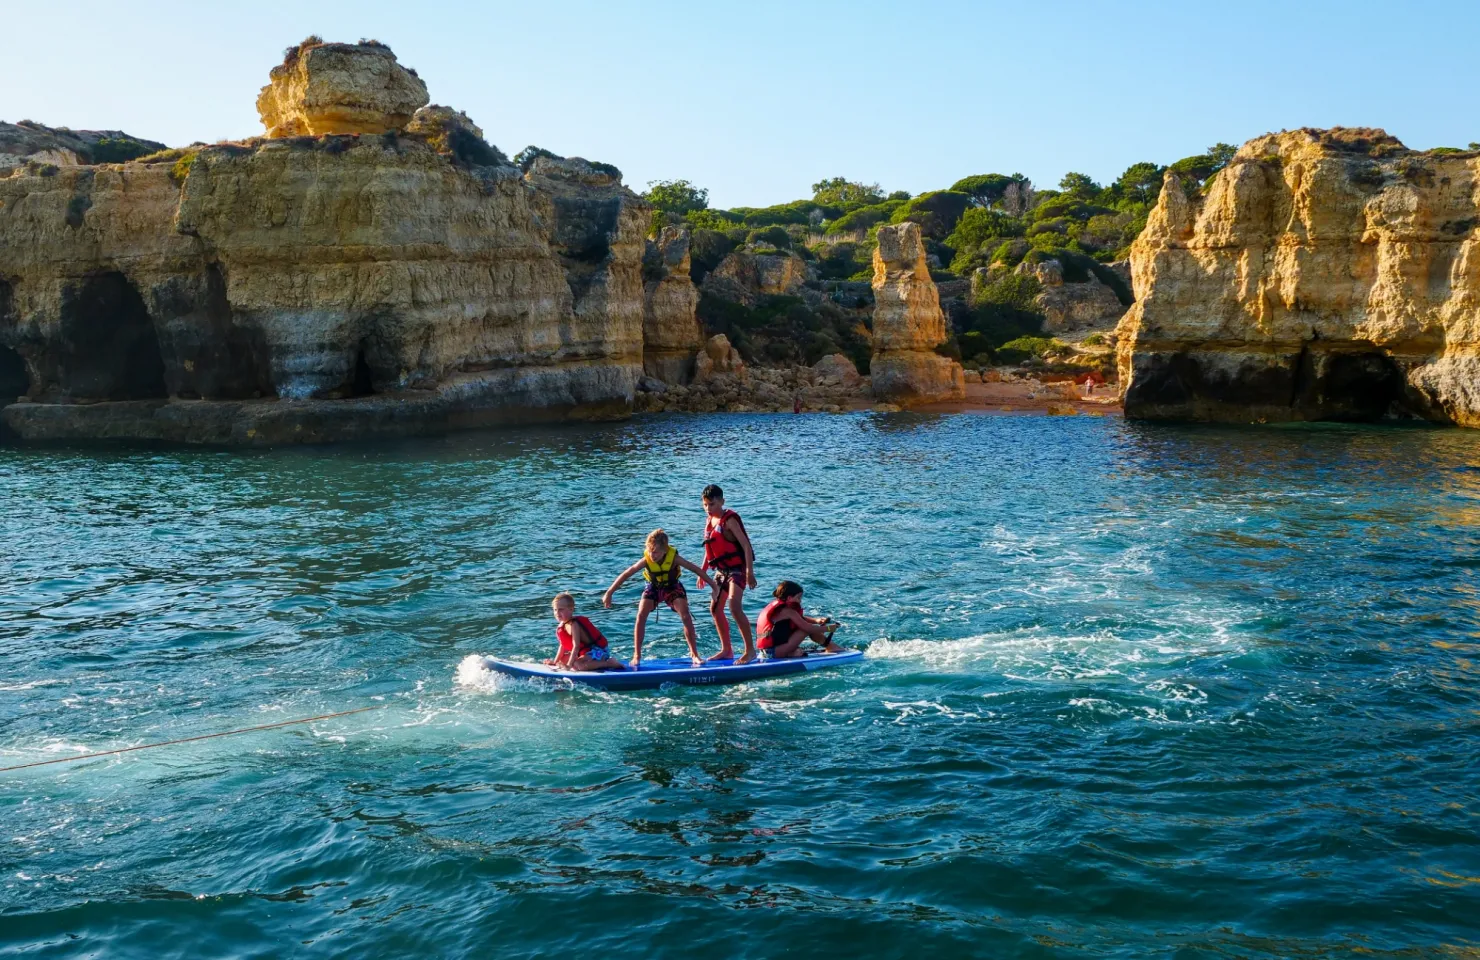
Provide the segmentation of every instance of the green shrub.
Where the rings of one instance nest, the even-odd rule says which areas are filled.
[[[170,177],[176,184],[183,185],[199,156],[199,151],[186,151],[174,162],[171,168]]]
[[[732,240],[723,233],[715,230],[701,228],[692,231],[690,240],[691,276],[695,283],[700,283],[723,259],[733,248]]]
[[[706,209],[708,205],[708,189],[697,187],[687,180],[661,180],[648,183],[649,188],[641,197],[656,209],[681,216]]]
[[[877,204],[884,199],[884,194],[878,184],[867,184],[848,180],[842,177],[833,177],[813,184],[813,201],[817,203],[848,208],[856,206]]]
[[[902,205],[903,201],[890,199],[882,203],[857,208],[834,220],[827,222],[826,233],[836,233],[869,228],[878,224],[888,222],[893,213]]]
[[[765,228],[753,230],[747,235],[747,242],[754,245],[768,245],[777,249],[789,249],[791,245],[791,237],[782,226],[771,226]]]
[[[112,138],[104,137],[93,144],[89,151],[93,163],[123,163],[146,156],[154,152],[151,146],[131,138]]]
[[[729,211],[705,209],[688,212],[683,215],[683,219],[696,229],[704,229],[718,231],[730,230],[740,222]]]
[[[910,221],[920,224],[922,235],[940,241],[953,232],[957,224],[971,204],[971,198],[965,194],[951,191],[935,191],[921,195],[899,206],[890,217],[890,222],[895,224]]]
[[[1105,337],[1102,333],[1096,332],[1084,337],[1083,344],[1089,346],[1103,346],[1107,342]]]
[[[1021,220],[994,210],[979,207],[966,210],[951,233],[945,239],[945,243],[963,253],[975,252],[989,245],[996,247],[1002,239],[1020,236],[1025,232]]]

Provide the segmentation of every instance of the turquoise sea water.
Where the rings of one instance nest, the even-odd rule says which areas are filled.
[[[0,954],[29,957],[534,956],[574,950],[641,956],[1480,957],[1480,432],[1382,427],[1186,428],[1087,418],[728,415],[474,435],[388,446],[244,453],[159,450],[0,450],[0,767],[378,704],[382,709],[312,724],[0,775]],[[756,542],[762,585],[790,576],[869,653],[859,668],[742,686],[617,695],[500,682],[463,660],[473,654],[543,657],[553,648],[549,596],[568,588],[626,652],[637,590],[600,613],[599,593],[660,524],[688,556],[699,554],[700,487],[722,482]],[[655,654],[682,652],[676,618],[663,615]]]

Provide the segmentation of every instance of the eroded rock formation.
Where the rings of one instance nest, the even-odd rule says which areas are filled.
[[[690,233],[687,228],[664,227],[657,240],[648,240],[643,270],[648,278],[644,290],[643,343],[643,364],[645,373],[668,383],[686,384],[693,378],[696,352],[703,341],[696,312],[700,295],[691,280]]]
[[[1480,153],[1411,151],[1380,130],[1337,129],[1271,134],[1248,142],[1203,191],[1169,174],[1146,229],[1133,247],[1132,264],[1137,301],[1118,328],[1118,360],[1127,416],[1235,421],[1267,420],[1372,419],[1397,410],[1440,422],[1480,426]]]
[[[0,174],[0,401],[26,396],[0,411],[10,430],[26,438],[135,437],[218,443],[305,441],[402,434],[540,417],[621,415],[629,410],[642,362],[644,301],[641,259],[649,208],[621,183],[616,169],[583,161],[541,159],[524,177],[491,148],[464,150],[477,129],[468,119],[435,115],[420,132],[266,139],[165,154],[148,162],[39,169],[34,165]]]
[[[703,285],[706,292],[732,302],[754,307],[766,296],[798,296],[808,278],[807,262],[791,253],[757,254],[746,251],[736,251],[727,255],[704,279]]]
[[[429,100],[426,86],[414,72],[400,65],[390,48],[372,41],[357,44],[327,43],[311,37],[289,50],[283,63],[272,69],[269,83],[260,90],[256,106],[269,137],[316,136],[339,134],[376,134],[403,129]]]
[[[936,286],[930,276],[919,226],[910,222],[880,228],[874,258],[873,352],[870,369],[873,393],[878,397],[900,403],[924,402],[964,398],[965,387],[961,364],[934,351],[948,340]]]

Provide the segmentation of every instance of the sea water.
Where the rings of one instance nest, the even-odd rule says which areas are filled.
[[[1140,425],[1111,418],[865,415],[642,418],[624,424],[519,430],[377,446],[244,452],[124,448],[0,450],[0,767],[374,706],[372,711],[237,736],[0,773],[0,954],[30,957],[543,956],[566,951],[645,956],[1462,957],[1480,949],[1480,432],[1375,426],[1203,428]],[[599,596],[660,526],[689,559],[701,556],[701,487],[720,482],[753,537],[762,592],[784,577],[804,584],[808,609],[844,621],[839,639],[868,650],[861,666],[745,685],[622,694],[499,680],[479,657],[539,658],[554,651],[550,597],[567,589],[627,654],[638,589],[630,585],[607,612]],[[679,620],[666,610],[649,629],[655,656],[683,652]],[[693,590],[704,652],[718,647],[700,592]]]

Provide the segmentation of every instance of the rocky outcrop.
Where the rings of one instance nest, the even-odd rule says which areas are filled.
[[[694,383],[703,383],[718,378],[729,378],[736,381],[748,380],[748,372],[741,356],[725,335],[719,334],[710,338],[698,353],[695,359],[695,371],[693,379]]]
[[[9,123],[0,121],[0,171],[28,163],[62,166],[85,164],[122,162],[165,149],[165,144],[135,137],[121,131],[72,130],[67,128],[53,128],[32,122]]]
[[[168,153],[148,163],[15,170],[0,179],[0,398],[26,397],[0,411],[7,429],[24,438],[127,437],[213,443],[274,443],[407,434],[493,423],[626,414],[641,370],[644,305],[642,255],[649,209],[610,168],[580,160],[539,161],[526,176],[506,164],[479,165],[430,132],[267,139]]]
[[[835,380],[845,386],[851,387],[859,385],[862,379],[855,364],[847,357],[841,354],[833,354],[824,357],[812,366],[812,370],[817,377],[822,380]]]
[[[325,43],[313,36],[287,52],[284,62],[271,70],[269,84],[260,89],[256,107],[270,138],[343,134],[378,134],[405,128],[417,110],[429,102],[426,86],[414,72],[401,66],[388,46],[372,41],[357,44]]]
[[[774,254],[756,254],[745,251],[733,251],[704,277],[703,288],[705,293],[753,308],[766,296],[799,296],[809,277],[807,262],[792,253]]]
[[[1058,260],[1048,260],[1033,265],[1019,264],[1018,271],[1033,273],[1042,288],[1033,300],[1044,317],[1043,332],[1053,334],[1113,325],[1127,310],[1113,289],[1103,283],[1091,272],[1083,282],[1066,282],[1062,265]]]
[[[687,228],[664,227],[657,239],[647,241],[644,262],[644,274],[647,278],[644,289],[643,342],[643,367],[646,374],[669,383],[686,384],[693,379],[696,353],[703,341],[701,329],[697,318],[698,292],[691,280],[690,233]]]
[[[873,392],[877,397],[899,403],[911,403],[964,398],[964,382],[961,364],[934,351],[948,339],[936,287],[930,276],[919,226],[911,222],[879,228],[874,256],[874,277],[873,354],[870,367]]]
[[[1117,350],[1126,416],[1152,419],[1253,420],[1368,420],[1395,411],[1442,422],[1480,426],[1480,153],[1414,152],[1380,130],[1337,129],[1274,133],[1248,142],[1204,190],[1171,174],[1131,256],[1137,302],[1119,325]]]
[[[867,379],[849,383],[804,366],[750,369],[744,379],[729,375],[712,376],[686,385],[649,384],[658,388],[637,394],[635,409],[642,412],[680,412],[791,413],[799,407],[802,412],[838,413],[868,407]]]

